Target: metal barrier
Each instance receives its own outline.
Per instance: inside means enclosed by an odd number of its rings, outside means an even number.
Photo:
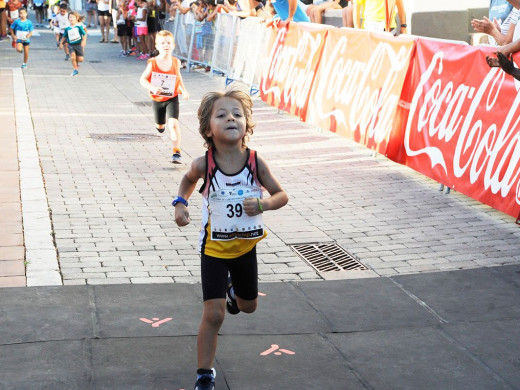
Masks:
[[[216,30],[214,44],[214,48],[212,60],[212,71],[223,74],[227,76],[231,71],[232,58],[236,49],[236,44],[238,37],[240,19],[234,15],[228,14],[218,14],[217,19]]]
[[[243,19],[231,14],[218,14],[214,23],[197,22],[186,25],[184,16],[178,10],[173,21],[163,19],[161,27],[172,32],[175,38],[175,44],[174,55],[181,60],[187,62],[188,72],[195,66],[201,66],[207,69],[211,68],[212,74],[220,74],[226,77],[226,85],[236,81],[241,81],[248,85],[251,94],[257,93],[262,70],[268,57],[269,32],[260,18],[250,17]]]

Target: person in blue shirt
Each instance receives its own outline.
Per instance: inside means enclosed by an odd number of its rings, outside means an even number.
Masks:
[[[27,9],[23,7],[19,9],[19,19],[14,20],[10,27],[10,31],[13,41],[16,42],[15,47],[17,51],[21,53],[23,50],[24,56],[23,62],[20,68],[24,69],[27,67],[28,55],[29,57],[30,38],[33,32],[33,25],[31,21],[27,19]]]
[[[277,14],[282,21],[306,22],[310,22],[309,18],[305,12],[303,4],[298,0],[270,0],[271,5],[273,6]]]

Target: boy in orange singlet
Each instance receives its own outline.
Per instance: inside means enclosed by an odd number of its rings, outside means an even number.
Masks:
[[[178,95],[181,93],[184,99],[188,99],[189,95],[184,86],[180,71],[180,61],[172,56],[175,45],[172,33],[166,30],[163,30],[157,33],[156,43],[155,47],[159,54],[149,59],[146,69],[142,74],[140,80],[141,85],[149,91],[149,94],[153,101],[152,104],[157,131],[163,134],[166,124],[170,130],[173,147],[172,163],[177,164],[182,164],[181,147],[181,134],[178,120],[179,116],[179,102]]]

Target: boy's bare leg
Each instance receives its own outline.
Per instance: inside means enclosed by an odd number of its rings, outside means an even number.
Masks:
[[[212,299],[204,302],[203,313],[199,329],[197,340],[197,354],[198,368],[208,369],[212,368],[216,352],[217,344],[217,336],[225,316],[225,299]]]
[[[24,61],[22,62],[27,63],[29,54],[29,45],[25,45],[23,48],[24,54]]]

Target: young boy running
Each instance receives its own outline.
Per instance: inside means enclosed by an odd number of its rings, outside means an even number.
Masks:
[[[156,49],[159,54],[149,59],[147,66],[140,78],[140,84],[149,91],[149,94],[152,99],[152,105],[157,132],[163,133],[167,123],[173,145],[173,153],[171,162],[175,164],[182,164],[181,147],[181,134],[179,122],[179,99],[178,95],[181,93],[184,99],[188,99],[189,95],[183,83],[182,77],[180,73],[180,61],[172,56],[175,45],[172,33],[166,30],[163,30],[157,33],[156,44]]]
[[[27,19],[27,10],[24,8],[19,8],[19,19],[14,20],[14,21],[10,27],[11,37],[12,35],[13,42],[16,42],[15,47],[17,51],[21,53],[23,50],[23,62],[21,66],[22,70],[26,68],[29,54],[30,38],[33,33],[33,25],[31,21]]]
[[[74,69],[70,76],[76,76],[78,73],[79,63],[83,62],[84,50],[86,43],[87,35],[82,25],[78,24],[84,19],[75,11],[69,13],[69,18],[70,26],[66,27],[60,42],[60,50],[65,42],[67,42],[71,60]]]
[[[205,155],[195,159],[181,181],[177,196],[172,203],[175,208],[175,220],[178,226],[186,226],[190,221],[187,201],[194,190],[199,179],[204,179],[200,192],[203,197],[202,226],[199,242],[199,250],[201,254],[201,273],[203,296],[203,312],[197,339],[197,354],[198,366],[195,390],[213,390],[215,386],[215,373],[213,366],[216,351],[218,331],[223,323],[226,309],[231,314],[255,312],[257,306],[258,280],[256,244],[267,235],[263,228],[262,215],[263,211],[279,209],[288,203],[288,196],[270,170],[265,160],[247,146],[247,140],[253,132],[252,101],[246,93],[239,91],[229,91],[225,93],[214,92],[205,95],[198,110],[199,130],[208,149]],[[262,198],[262,186],[271,195],[267,198]]]

